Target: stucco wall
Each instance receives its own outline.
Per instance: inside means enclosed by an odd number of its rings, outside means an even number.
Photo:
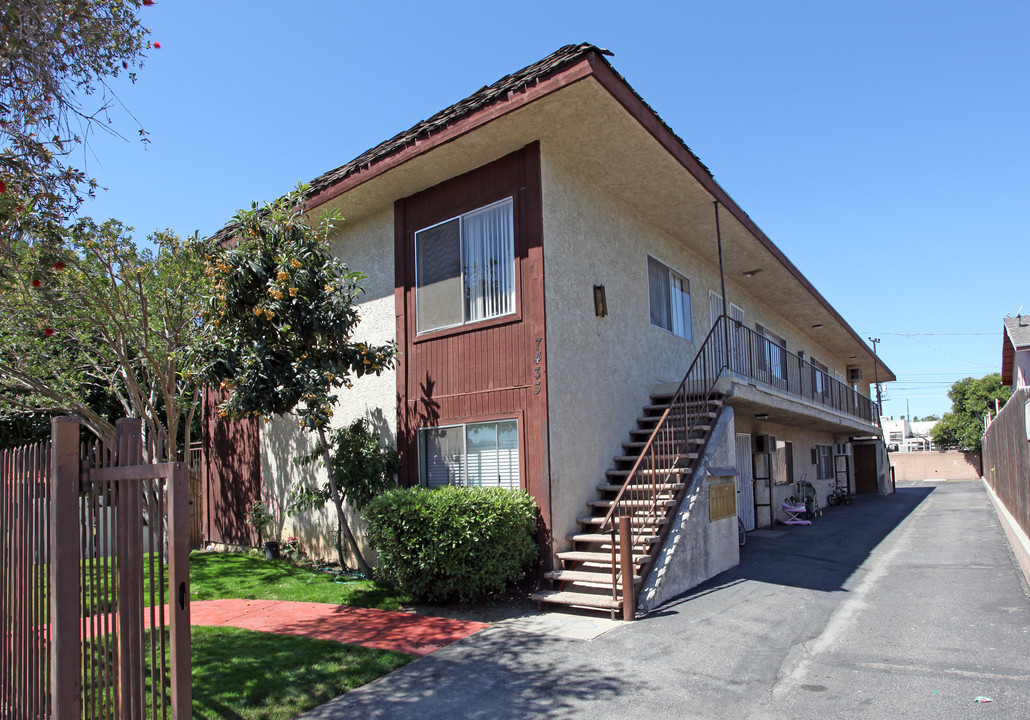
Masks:
[[[331,539],[335,528],[335,512],[331,507],[294,517],[285,517],[289,490],[302,482],[321,487],[326,478],[324,469],[311,465],[300,467],[293,463],[293,459],[312,451],[313,437],[298,426],[292,417],[275,419],[261,428],[262,476],[266,497],[279,519],[279,533],[282,538],[294,536],[300,540],[302,549],[313,557],[336,558]],[[359,297],[360,322],[354,336],[355,340],[377,345],[396,340],[393,252],[393,210],[388,208],[353,225],[344,222],[339,227],[331,249],[351,268],[368,276],[360,283],[364,291]],[[396,437],[396,371],[387,369],[381,376],[356,377],[352,388],[339,390],[331,427],[343,427],[362,417],[368,417],[386,441],[393,447]],[[364,540],[360,518],[349,511],[349,520],[360,541]]]
[[[954,451],[938,451],[895,453],[890,454],[890,462],[894,470],[896,483],[909,482],[916,482],[924,480],[973,480],[981,478],[980,469],[980,454]]]
[[[721,414],[697,469],[697,473],[690,486],[658,557],[639,594],[637,607],[643,612],[647,612],[739,563],[739,551],[736,516],[711,522],[709,489],[712,479],[708,473],[709,469],[734,467],[733,409],[727,407]]]
[[[575,159],[563,155],[561,147],[542,144],[545,283],[549,356],[548,379],[554,536],[559,549],[566,534],[576,529],[575,519],[618,454],[650,393],[660,384],[680,381],[710,329],[709,290],[721,291],[714,237],[711,257],[701,257],[612,197],[596,189],[590,178],[577,170]],[[647,258],[648,253],[690,280],[692,339],[688,341],[650,324],[647,285]],[[833,357],[805,333],[727,277],[727,293],[731,301],[743,308],[748,327],[758,322],[786,338],[791,352],[801,349],[842,373],[847,362]],[[798,428],[761,430],[795,442],[795,473],[798,478],[810,462],[810,445],[846,441],[824,433],[808,433]],[[604,284],[609,315],[601,319],[594,316],[592,287]],[[816,483],[824,503],[828,483]],[[816,477],[811,467],[808,479]]]
[[[777,455],[780,467],[775,474],[775,479],[781,481],[772,483],[772,517],[777,523],[787,517],[781,506],[785,499],[798,494],[795,483],[804,477],[815,487],[820,506],[825,507],[834,483],[833,479],[817,480],[817,466],[812,461],[812,449],[817,445],[830,445],[847,442],[848,436],[815,431],[802,427],[748,419],[737,415],[735,433],[748,433],[753,439],[755,435],[772,435],[776,437],[778,446]],[[794,483],[782,482],[784,478],[782,471],[786,449],[785,444],[788,440],[792,445]],[[758,502],[769,503],[769,484],[762,485],[756,480],[755,493]],[[758,508],[756,514],[756,527],[770,526],[769,509]],[[854,471],[853,462],[849,462],[849,486],[854,490]]]
[[[642,221],[592,189],[589,179],[577,174],[556,148],[542,145],[544,251],[547,322],[549,417],[553,533],[557,550],[565,545],[564,535],[575,530],[575,517],[584,513],[586,501],[595,497],[594,489],[610,467],[653,388],[660,383],[680,380],[708,326],[707,289],[700,303],[695,287],[704,288],[711,282],[711,271],[667,236],[660,235]],[[693,342],[650,325],[647,286],[647,252],[691,279]],[[605,285],[609,316],[594,317],[593,285]]]

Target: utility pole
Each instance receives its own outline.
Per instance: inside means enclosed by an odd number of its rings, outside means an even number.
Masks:
[[[878,359],[876,347],[881,340],[878,338],[875,339],[870,337],[869,340],[873,343],[874,361],[874,376],[876,389],[878,409],[878,413],[882,415],[883,411],[882,405],[882,401],[880,384],[878,380]]]

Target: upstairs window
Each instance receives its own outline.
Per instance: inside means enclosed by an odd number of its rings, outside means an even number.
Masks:
[[[511,197],[415,232],[416,278],[416,313],[418,334],[515,313],[515,281],[513,203]]]
[[[650,315],[650,323],[687,340],[691,340],[690,288],[689,280],[654,258],[648,255],[648,284]]]

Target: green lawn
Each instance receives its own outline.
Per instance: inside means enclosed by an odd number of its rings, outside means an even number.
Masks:
[[[401,653],[285,635],[276,635],[227,627],[193,627],[192,634],[193,717],[212,720],[226,718],[273,720],[292,718],[354,688],[365,684],[402,666],[415,658]]]
[[[329,603],[359,607],[395,610],[411,600],[405,595],[369,580],[358,580],[341,583],[333,582],[332,576],[324,573],[314,574],[312,567],[296,566],[284,560],[267,560],[255,553],[222,553],[193,551],[190,556],[191,601],[229,598],[284,600]]]
[[[354,688],[387,674],[415,658],[401,653],[293,636],[256,632],[230,627],[194,627],[191,631],[192,641],[193,717],[207,719],[228,718],[272,720],[292,718]],[[264,599],[330,603],[395,611],[410,598],[366,579],[336,584],[331,575],[315,572],[312,566],[299,566],[282,559],[270,561],[257,553],[192,552],[190,556],[191,600],[230,599]]]

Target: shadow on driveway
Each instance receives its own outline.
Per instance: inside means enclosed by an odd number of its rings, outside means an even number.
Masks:
[[[826,592],[845,591],[844,585],[854,572],[865,562],[876,546],[910,515],[934,490],[933,486],[900,488],[891,496],[856,496],[852,505],[828,508],[808,526],[792,526],[778,525],[773,529],[760,529],[748,534],[747,544],[741,549],[740,565],[722,573],[660,607],[647,616],[655,617],[677,606],[726,587],[745,581],[752,581]]]
[[[347,694],[302,716],[304,720],[330,718],[452,720],[459,718],[542,717],[563,717],[585,703],[598,703],[599,708],[632,690],[620,676],[601,670],[588,658],[568,651],[571,642],[547,636],[491,629],[477,633],[460,643],[460,651],[441,650],[377,681]],[[562,658],[561,667],[555,667],[555,657]]]

